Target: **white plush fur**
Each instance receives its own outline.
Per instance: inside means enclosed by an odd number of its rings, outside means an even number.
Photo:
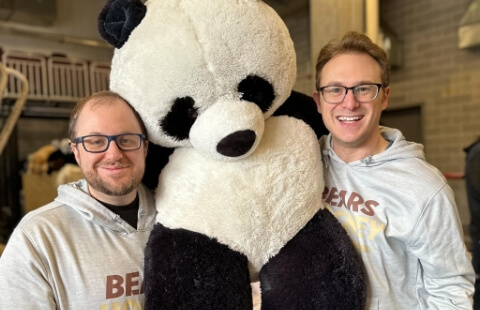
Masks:
[[[203,233],[216,238],[221,242],[246,255],[250,260],[253,279],[263,265],[283,247],[313,216],[323,206],[321,196],[324,184],[319,147],[313,132],[307,125],[298,119],[283,116],[269,118],[266,123],[265,134],[259,146],[252,155],[239,161],[229,162],[216,161],[205,157],[191,148],[182,148],[175,151],[168,164],[162,172],[156,195],[158,213],[157,220],[167,227],[174,228],[184,228]]]
[[[286,26],[274,10],[259,0],[148,0],[146,17],[132,32],[124,46],[116,50],[112,62],[111,89],[120,93],[134,106],[144,121],[152,142],[167,147],[178,147],[161,174],[156,196],[159,222],[171,228],[184,228],[203,233],[245,254],[249,258],[253,281],[259,269],[274,255],[307,223],[322,205],[323,178],[318,144],[314,132],[304,122],[288,117],[271,117],[274,112],[290,96],[296,77],[296,60],[294,48]],[[163,132],[160,124],[170,110],[175,100],[187,96],[192,97],[199,114],[189,133],[189,138],[179,141]],[[265,113],[255,104],[244,100],[238,90],[239,82],[251,75],[256,75],[271,83],[276,99]],[[257,135],[252,150],[239,157],[227,157],[217,152],[216,145],[226,136],[240,130],[251,130]]]

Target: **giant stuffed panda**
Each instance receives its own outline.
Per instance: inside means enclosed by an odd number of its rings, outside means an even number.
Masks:
[[[103,37],[115,47],[109,86],[129,101],[144,120],[150,140],[156,145],[175,149],[164,166],[165,158],[158,158],[158,165],[150,171],[161,171],[156,182],[157,222],[145,250],[145,283],[146,309],[252,309],[251,282],[260,280],[262,295],[262,309],[363,309],[365,302],[365,281],[360,260],[345,231],[322,202],[323,172],[317,136],[326,132],[312,100],[292,91],[296,76],[296,58],[293,44],[285,24],[272,8],[258,0],[149,0],[145,4],[139,0],[109,0],[100,14],[99,29]],[[151,157],[148,165],[155,166],[155,157]]]

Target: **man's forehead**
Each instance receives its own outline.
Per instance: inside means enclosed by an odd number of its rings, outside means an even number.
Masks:
[[[134,122],[136,126],[140,126],[133,111],[126,102],[116,98],[101,98],[99,99],[94,99],[87,101],[79,113],[77,128],[79,128],[79,125],[83,127],[93,126],[93,124],[108,124],[115,119],[122,122],[122,126],[126,127],[129,123],[131,126]]]
[[[94,110],[100,107],[108,107],[114,105],[125,105],[127,104],[123,101],[117,98],[107,97],[103,97],[99,98],[93,98],[86,102],[85,106],[83,108],[88,107],[92,110]]]
[[[376,62],[374,58],[367,54],[363,53],[343,53],[335,56],[326,63],[320,74],[320,80],[324,83],[332,84],[337,83],[346,82],[346,80],[356,83],[379,83],[379,79],[381,79],[381,70],[380,65]]]

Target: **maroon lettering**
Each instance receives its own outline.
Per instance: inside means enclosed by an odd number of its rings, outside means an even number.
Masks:
[[[336,200],[339,199],[339,195],[337,193],[337,189],[334,187],[332,187],[330,191],[330,192],[325,200],[326,203],[332,206],[337,206]]]
[[[374,215],[374,212],[373,207],[377,207],[379,204],[379,203],[373,200],[369,200],[365,202],[365,208],[362,208],[361,210],[365,215],[372,216]]]
[[[140,282],[140,272],[134,272],[130,273],[126,273],[125,277],[118,275],[113,275],[107,276],[106,285],[106,298],[108,299],[117,298],[123,296],[123,295],[128,296],[143,294],[145,289],[144,284]]]
[[[327,196],[329,191],[328,187],[325,186],[322,194],[322,200],[326,201],[325,200]]]
[[[362,197],[357,193],[353,192],[350,196],[348,200],[347,207],[347,209],[349,209],[355,212],[358,212],[359,209],[359,205],[363,204],[364,201]]]
[[[339,207],[342,206],[346,208],[347,208],[346,201],[346,196],[347,192],[345,190],[341,190],[343,191],[340,191],[339,195],[341,199],[340,201],[341,205],[340,203]]]
[[[343,207],[350,210],[354,212],[361,212],[368,216],[374,216],[375,212],[374,209],[380,204],[374,200],[365,200],[361,195],[355,192],[349,194],[344,190],[339,190],[335,187],[330,188],[325,187],[322,193],[322,199],[328,204],[333,207]]]
[[[139,283],[138,279],[139,275],[139,272],[135,272],[131,273],[128,273],[126,276],[126,281],[125,286],[126,292],[126,296],[138,295],[140,292],[138,288]]]
[[[111,276],[107,276],[106,291],[106,298],[109,299],[113,298],[117,298],[123,295],[124,293],[123,284],[124,280],[122,276],[118,275],[109,275]]]

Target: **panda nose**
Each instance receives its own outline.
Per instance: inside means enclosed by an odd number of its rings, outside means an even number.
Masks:
[[[220,141],[217,145],[217,149],[218,153],[228,157],[238,157],[243,155],[247,153],[251,148],[255,142],[256,136],[255,132],[251,130],[245,130],[241,131],[238,131],[227,136]]]

